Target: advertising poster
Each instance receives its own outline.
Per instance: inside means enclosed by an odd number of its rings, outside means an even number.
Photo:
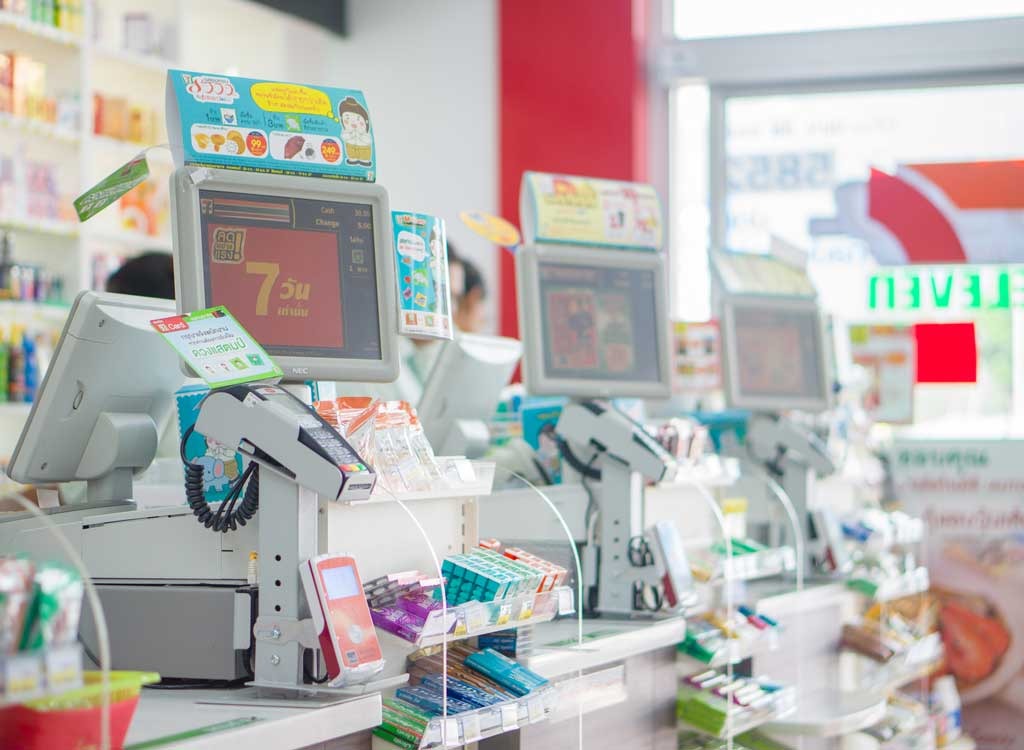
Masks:
[[[521,217],[526,241],[612,247],[645,250],[661,250],[662,232],[661,206],[656,192],[651,185],[569,176],[528,172],[523,175]]]
[[[1024,436],[1013,438],[984,440],[964,438],[935,439],[897,438],[890,457],[896,494],[907,512],[926,521],[926,551],[933,592],[939,600],[941,625],[948,667],[956,678],[962,699],[964,728],[982,750],[1024,750],[1024,524]]]
[[[915,358],[916,342],[913,327],[905,325],[857,325],[849,326],[850,355],[853,362],[866,370],[870,378],[863,405],[866,413],[874,422],[909,423],[913,421],[913,398],[916,375]]]
[[[417,213],[393,211],[392,217],[396,259],[396,275],[400,308],[399,333],[407,336],[452,339],[453,329],[445,221],[436,217]]]
[[[375,149],[372,123],[364,95],[356,90],[294,84],[169,69],[166,90],[167,131],[176,165],[186,164],[290,175],[307,175],[372,182],[375,178]]]
[[[689,395],[710,393],[722,388],[722,370],[719,326],[716,320],[705,322],[675,322],[673,328],[674,349],[673,390],[676,395]]]

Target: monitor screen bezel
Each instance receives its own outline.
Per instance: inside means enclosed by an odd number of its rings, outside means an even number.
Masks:
[[[380,185],[322,178],[273,175],[220,169],[183,167],[175,171],[171,178],[172,216],[176,297],[179,312],[190,312],[207,307],[199,199],[200,191],[215,191],[369,205],[373,209],[378,320],[382,359],[272,355],[282,369],[286,381],[300,382],[310,380],[376,382],[393,382],[398,374],[397,313],[390,211],[387,191]]]
[[[583,398],[607,398],[624,397],[647,398],[667,398],[671,395],[670,330],[668,316],[667,260],[664,254],[644,251],[597,249],[567,245],[530,245],[519,248],[516,253],[516,272],[520,335],[524,345],[522,375],[528,394],[540,396],[563,396]],[[658,381],[614,380],[596,380],[555,376],[546,372],[544,362],[539,267],[542,262],[578,266],[653,271],[655,280],[655,319],[658,323],[657,331],[659,376]]]
[[[729,408],[742,409],[758,412],[781,412],[794,410],[809,412],[822,412],[830,408],[830,367],[826,350],[826,339],[822,314],[816,299],[810,297],[743,294],[723,296],[720,321],[722,341],[724,391]],[[814,331],[818,356],[819,395],[805,397],[750,395],[743,392],[739,379],[739,369],[733,365],[739,360],[735,330],[736,312],[741,309],[806,313],[815,319]]]

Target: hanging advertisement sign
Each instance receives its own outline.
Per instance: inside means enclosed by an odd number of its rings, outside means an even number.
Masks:
[[[853,363],[864,368],[869,373],[870,381],[863,404],[866,413],[875,422],[910,423],[913,419],[913,399],[916,376],[916,346],[913,326],[851,325],[849,329],[850,355]]]

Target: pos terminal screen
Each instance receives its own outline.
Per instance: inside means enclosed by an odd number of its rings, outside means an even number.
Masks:
[[[661,380],[658,331],[663,330],[657,321],[655,272],[649,269],[629,269],[542,262],[538,268],[545,372],[548,377],[610,381],[657,382]]]
[[[375,219],[371,205],[207,190],[199,190],[206,306],[224,305],[271,355],[378,360],[382,358],[378,306],[373,223]]]
[[[763,397],[805,399],[824,399],[821,329],[817,315],[813,312],[793,310],[774,310],[751,306],[735,308],[734,317],[734,330],[737,362],[735,368],[738,379],[739,393],[745,397]]]
[[[351,565],[344,565],[322,569],[321,573],[328,599],[331,600],[350,597],[359,594],[359,586],[355,576],[355,571]]]

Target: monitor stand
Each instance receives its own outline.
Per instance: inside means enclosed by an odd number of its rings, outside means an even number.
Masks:
[[[133,496],[133,477],[135,471],[149,466],[156,455],[159,435],[155,422],[148,414],[133,412],[104,412],[98,418],[79,465],[76,474],[81,477],[87,477],[87,503],[94,505],[121,502],[128,503]]]

